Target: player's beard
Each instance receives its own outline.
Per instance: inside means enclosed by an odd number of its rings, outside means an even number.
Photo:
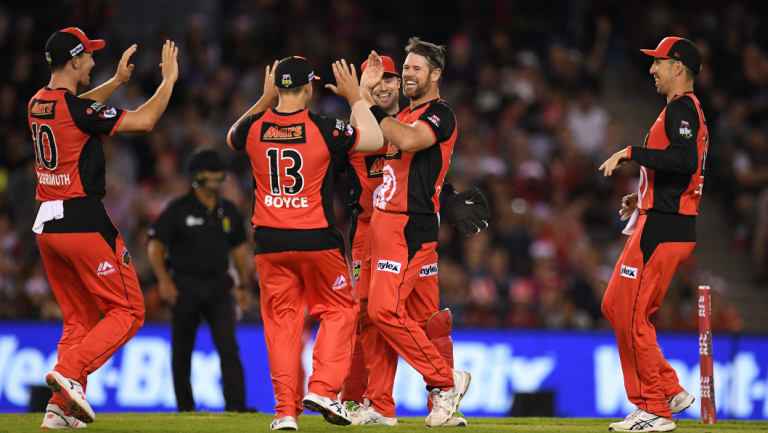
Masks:
[[[403,86],[403,92],[405,96],[412,100],[416,100],[419,99],[427,93],[431,88],[431,84],[429,80],[425,80],[425,82],[423,83],[417,81],[417,85],[415,89]]]

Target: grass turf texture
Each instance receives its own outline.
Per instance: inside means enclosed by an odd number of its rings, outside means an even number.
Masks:
[[[96,422],[88,425],[87,429],[77,431],[94,432],[224,432],[267,431],[273,418],[272,414],[252,414],[208,412],[188,413],[98,413]],[[501,432],[598,432],[607,431],[608,425],[618,419],[572,418],[468,418],[469,426],[463,429],[459,427],[442,429],[447,430]],[[299,418],[299,432],[317,432],[340,431],[389,432],[436,431],[425,426],[424,417],[398,418],[400,424],[396,427],[378,426],[338,426],[330,425],[317,415],[304,415]],[[768,431],[768,422],[752,421],[723,421],[713,425],[704,425],[696,420],[680,420],[676,432],[751,432]],[[33,414],[0,414],[0,432],[39,432],[43,417],[42,412]]]

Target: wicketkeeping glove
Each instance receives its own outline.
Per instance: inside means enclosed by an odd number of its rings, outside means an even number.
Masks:
[[[450,183],[444,183],[440,196],[441,210],[440,214],[442,218],[453,226],[462,236],[466,237],[475,234],[488,227],[488,222],[490,218],[490,212],[487,200],[483,194],[476,186],[466,191],[458,193]]]

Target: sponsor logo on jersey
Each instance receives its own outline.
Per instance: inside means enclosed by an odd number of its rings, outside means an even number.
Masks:
[[[285,87],[287,88],[288,87],[292,84],[292,78],[290,74],[283,74],[281,80],[281,84]]]
[[[637,268],[627,266],[622,264],[620,271],[620,275],[624,277],[632,279],[636,279],[637,278],[638,270]]]
[[[185,220],[186,225],[187,227],[202,226],[204,223],[204,218],[200,217],[196,217],[192,215],[188,215]]]
[[[353,135],[354,131],[354,129],[351,124],[347,124],[345,132],[344,131],[345,135],[349,137]]]
[[[422,267],[419,276],[422,277],[428,277],[433,275],[437,275],[438,271],[438,265],[437,263],[433,263]]]
[[[385,155],[386,159],[400,159],[401,157],[401,153],[399,148],[390,143],[388,143],[387,151]]]
[[[91,104],[89,108],[96,112],[98,112],[105,108],[107,106],[97,101],[92,104]]]
[[[353,266],[352,268],[353,272],[353,276],[355,280],[359,279],[359,278],[361,274],[361,262],[360,260],[357,260],[353,261]]]
[[[100,263],[97,269],[97,274],[100,276],[104,276],[109,275],[115,272],[115,267],[108,262],[109,261],[105,261]]]
[[[367,178],[381,178],[383,175],[383,169],[385,162],[384,155],[377,154],[375,155],[366,155],[364,158],[366,166],[367,174]]]
[[[132,258],[128,250],[124,247],[122,250],[122,262],[125,266],[129,266]]]
[[[690,128],[689,122],[683,120],[681,123],[679,130],[679,134],[683,137],[689,140],[692,136],[692,131]]]
[[[435,114],[433,114],[427,117],[427,119],[433,124],[437,127],[439,127],[440,123],[440,118]]]
[[[284,143],[306,143],[306,138],[305,133],[306,129],[304,123],[288,125],[280,125],[264,122],[261,127],[261,141],[265,142]]]
[[[117,115],[117,111],[114,107],[110,107],[110,108],[103,109],[99,114],[99,116],[105,119],[113,118]]]
[[[332,290],[339,290],[343,289],[347,287],[347,281],[346,279],[343,275],[339,275],[336,279],[334,283],[333,282]]]
[[[380,259],[377,264],[377,270],[399,274],[401,269],[401,263],[383,259]]]
[[[30,116],[32,117],[46,119],[51,119],[55,117],[55,106],[57,101],[50,101],[34,99],[32,103],[30,109]]]

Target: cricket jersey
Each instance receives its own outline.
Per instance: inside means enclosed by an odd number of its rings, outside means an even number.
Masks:
[[[406,107],[396,115],[397,120],[407,123],[421,122],[428,126],[433,135],[434,145],[416,152],[404,152],[389,143],[385,156],[382,184],[374,199],[374,206],[383,211],[399,213],[435,214],[439,212],[439,194],[449,167],[450,161],[457,135],[456,119],[453,110],[442,99],[435,99],[412,108]]]
[[[252,224],[255,229],[256,253],[291,251],[313,251],[336,248],[343,244],[341,236],[335,228],[335,217],[333,207],[334,177],[334,167],[346,164],[348,152],[356,147],[359,137],[357,128],[344,121],[317,115],[305,109],[291,113],[282,113],[271,109],[249,116],[238,123],[227,139],[232,148],[246,152],[250,158],[254,183],[254,196]]]
[[[46,87],[39,90],[28,103],[28,120],[31,131],[36,160],[36,173],[38,180],[36,195],[37,201],[64,200],[87,196],[103,197],[105,193],[105,160],[101,134],[113,134],[125,114],[123,110],[108,106],[94,100],[77,97],[66,89],[50,89]]]
[[[642,211],[653,210],[684,215],[697,215],[702,193],[709,140],[707,125],[700,103],[692,92],[687,92],[673,98],[662,111],[651,128],[642,147],[632,146],[628,147],[628,157],[641,165],[638,198],[638,208]]]

